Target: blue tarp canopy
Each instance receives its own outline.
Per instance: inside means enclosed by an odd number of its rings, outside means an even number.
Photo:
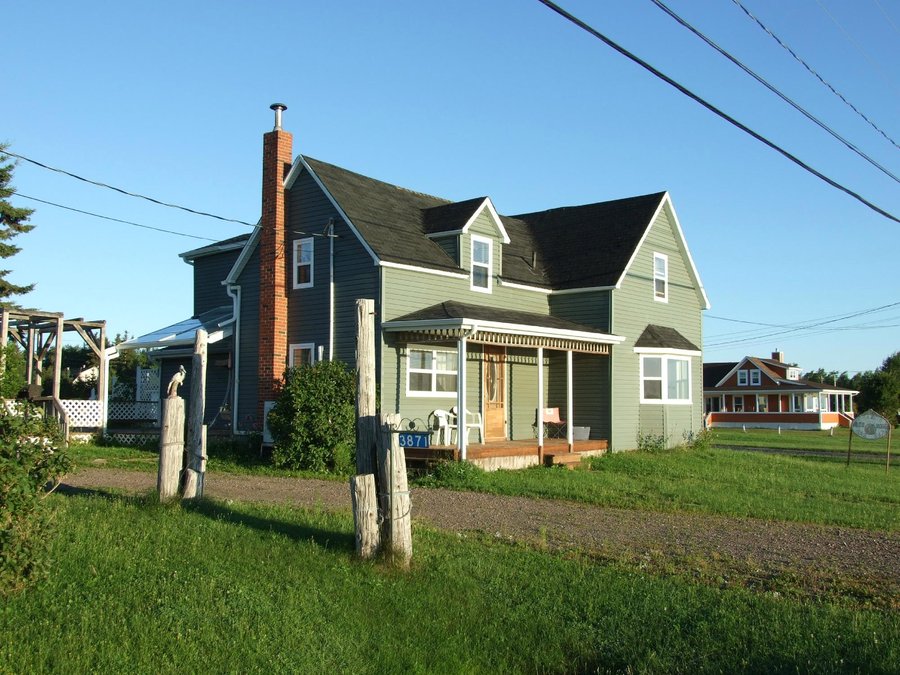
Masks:
[[[148,349],[179,346],[193,346],[197,330],[202,329],[206,330],[208,334],[208,343],[214,343],[232,335],[233,329],[233,313],[231,305],[226,305],[208,311],[197,316],[186,319],[117,345],[119,350],[138,349]]]

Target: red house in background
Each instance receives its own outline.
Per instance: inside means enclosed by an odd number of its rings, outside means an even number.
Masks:
[[[774,352],[771,359],[747,356],[738,362],[704,363],[703,382],[706,423],[707,427],[736,427],[820,430],[840,426],[849,427],[853,418],[853,397],[859,392],[839,387],[802,379],[800,367],[785,363],[783,352]]]

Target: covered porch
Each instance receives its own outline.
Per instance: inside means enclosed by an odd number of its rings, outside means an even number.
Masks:
[[[382,329],[398,354],[397,389],[406,393],[398,398],[398,411],[403,417],[427,419],[430,431],[435,431],[435,414],[450,411],[457,419],[453,435],[433,434],[431,455],[474,462],[489,468],[517,468],[544,463],[546,456],[572,455],[569,461],[575,463],[578,453],[603,453],[608,448],[608,439],[575,440],[580,415],[608,395],[608,380],[583,377],[581,392],[590,390],[579,409],[575,397],[575,355],[608,362],[611,346],[625,339],[556,317],[452,302],[447,302],[383,323]],[[552,404],[563,424],[553,425],[560,438],[547,438],[549,429],[542,411],[548,408],[548,379],[552,376],[557,384]]]

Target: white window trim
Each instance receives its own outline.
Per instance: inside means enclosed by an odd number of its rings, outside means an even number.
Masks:
[[[749,378],[747,370],[739,370],[737,373],[737,386],[748,386]]]
[[[310,364],[316,363],[316,356],[315,343],[296,343],[289,345],[288,353],[289,359],[289,367],[295,367],[294,358],[295,351],[303,349],[308,349],[311,355]]]
[[[750,375],[750,386],[761,386],[761,371],[758,369],[753,369],[749,371]]]
[[[432,361],[433,366],[430,371],[422,369],[413,369],[410,365],[411,361],[407,357],[406,378],[406,396],[412,398],[456,398],[457,391],[448,392],[412,390],[410,386],[411,373],[430,373],[432,377],[432,387],[436,386],[436,378],[438,374],[453,374],[457,376],[457,386],[459,382],[459,376],[458,369],[450,370],[438,370],[436,366],[437,362],[436,354],[439,352],[453,354],[454,358],[453,363],[456,364],[457,360],[455,351],[444,349],[438,349],[414,348],[410,347],[409,352],[415,351],[432,352],[433,356]]]
[[[654,252],[653,257],[652,277],[653,281],[652,285],[654,301],[659,302],[667,303],[669,297],[668,292],[669,288],[668,273],[669,269],[668,260],[668,256],[665,254]],[[656,265],[656,260],[663,260],[665,264],[665,275],[661,276],[657,276]],[[656,290],[656,281],[661,278],[664,283],[664,293],[662,297],[658,296]]]
[[[314,287],[314,237],[293,240],[293,288],[298,289]],[[310,248],[309,277],[309,282],[303,283],[298,282],[299,255],[302,247],[307,244]]]
[[[691,405],[693,401],[693,366],[691,358],[679,355],[665,354],[649,354],[640,356],[639,399],[641,404],[668,405]],[[685,361],[688,365],[688,390],[686,399],[668,399],[668,364],[669,360]],[[647,358],[661,358],[661,378],[654,377],[645,379],[661,380],[662,392],[662,399],[645,399],[644,394],[644,363]]]
[[[493,277],[493,240],[489,238],[476,235],[472,235],[470,245],[470,289],[476,292],[487,293],[492,293]],[[485,243],[488,248],[488,263],[476,263],[474,259],[474,251],[476,242]],[[479,267],[487,267],[487,287],[476,286],[474,282],[474,273],[476,265]]]

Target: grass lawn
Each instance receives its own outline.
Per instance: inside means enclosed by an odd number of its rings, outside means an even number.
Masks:
[[[747,429],[745,433],[740,429],[728,429],[716,428],[711,431],[713,444],[720,445],[788,449],[828,451],[838,453],[845,459],[848,448],[850,430],[846,428],[835,428],[833,432],[813,430],[809,431],[784,430],[779,435],[777,430],[761,429]],[[886,456],[887,438],[872,442],[855,436],[852,442],[851,453]],[[892,460],[896,454],[900,454],[900,430],[894,430],[891,447]]]
[[[55,566],[48,581],[0,604],[0,671],[7,672],[491,672],[895,672],[900,659],[900,616],[895,612],[850,608],[825,602],[802,602],[785,596],[703,586],[678,577],[662,578],[616,564],[597,564],[574,554],[562,556],[484,538],[462,538],[421,529],[415,532],[414,568],[406,574],[353,560],[352,521],[347,517],[285,508],[209,502],[186,508],[161,506],[142,498],[53,496],[58,534],[54,546]]]
[[[682,511],[839,525],[880,530],[897,530],[900,526],[900,493],[896,468],[887,474],[882,465],[857,463],[847,467],[843,463],[787,456],[736,452],[731,450],[711,449],[616,453],[589,460],[590,470],[547,469],[539,467],[517,471],[480,472],[450,465],[417,482],[421,484],[504,494],[571,500],[606,506],[675,512]]]

